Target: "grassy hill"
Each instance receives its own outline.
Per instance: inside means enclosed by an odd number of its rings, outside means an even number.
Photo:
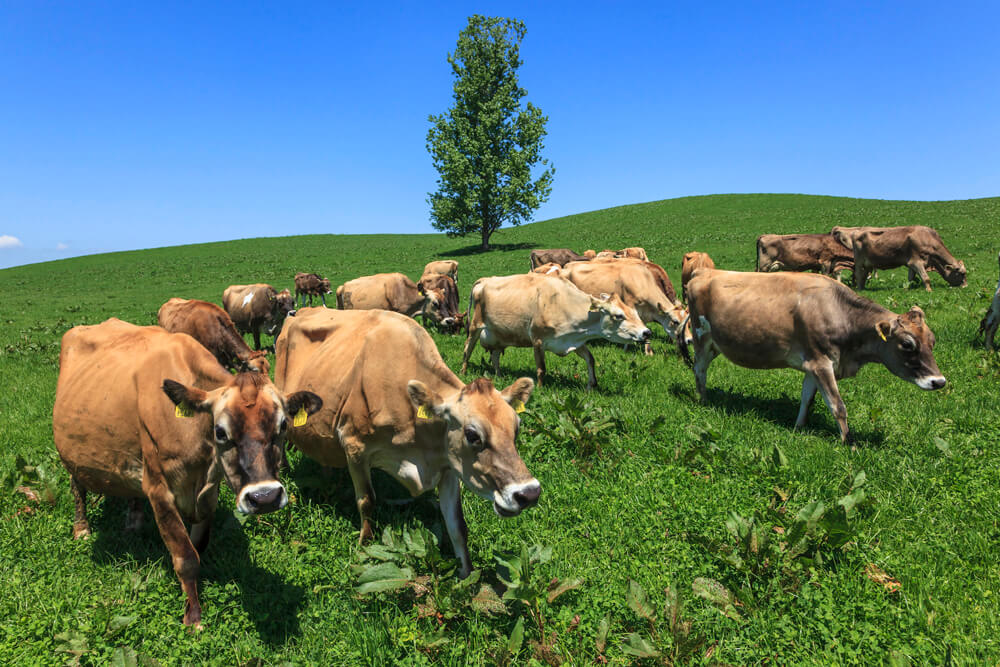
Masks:
[[[1000,597],[997,385],[999,357],[972,340],[996,285],[1000,227],[1000,200],[901,202],[793,195],[718,195],[625,206],[531,224],[494,235],[495,250],[479,254],[475,239],[449,239],[440,235],[324,235],[244,240],[92,256],[0,270],[0,582],[0,662],[5,664],[81,662],[99,664],[137,654],[168,664],[213,662],[231,664],[527,663],[527,659],[632,662],[644,643],[667,658],[695,662],[863,663],[997,662],[1000,657]],[[73,507],[68,480],[52,445],[51,424],[60,337],[69,327],[116,317],[140,324],[154,324],[158,306],[173,296],[219,301],[226,285],[259,281],[290,288],[295,271],[318,271],[336,284],[360,275],[399,270],[415,278],[430,258],[457,258],[463,301],[476,277],[527,271],[530,248],[603,249],[639,245],[678,282],[680,258],[688,249],[708,251],[721,269],[753,270],[758,234],[827,231],[834,225],[930,224],[969,269],[969,288],[951,288],[932,273],[933,293],[907,287],[905,269],[881,272],[864,294],[898,312],[920,305],[937,337],[936,358],[950,385],[940,392],[923,392],[873,365],[840,385],[858,448],[842,446],[830,413],[819,401],[805,430],[793,431],[802,375],[793,371],[750,371],[717,359],[709,373],[710,404],[697,404],[692,375],[658,329],[655,358],[609,345],[594,345],[600,388],[587,394],[584,364],[578,357],[548,358],[552,381],[532,396],[518,448],[544,488],[539,506],[514,519],[500,520],[486,503],[465,493],[472,556],[485,581],[496,582],[497,556],[537,544],[552,548],[553,559],[534,568],[536,581],[582,579],[582,586],[540,606],[546,637],[520,601],[492,617],[454,602],[454,616],[424,616],[412,593],[355,594],[358,522],[349,476],[342,470],[330,476],[295,452],[285,478],[295,501],[281,513],[242,521],[233,514],[233,493],[224,488],[201,578],[205,631],[191,634],[180,623],[184,599],[148,508],[146,526],[137,534],[123,534],[124,501],[91,500],[92,539],[75,543],[70,537]],[[432,494],[409,503],[401,486],[376,473],[376,529],[426,526],[440,534],[442,523]],[[530,350],[511,350],[503,356],[498,386],[535,373]],[[464,337],[433,334],[445,361],[457,371]],[[655,619],[640,618],[631,582],[647,592]],[[684,607],[673,627],[663,607],[671,587]],[[488,373],[487,358],[478,350],[465,380]],[[508,639],[523,616],[524,640],[512,659]],[[43,496],[35,503],[15,489],[26,483]],[[794,520],[813,517],[800,544]]]

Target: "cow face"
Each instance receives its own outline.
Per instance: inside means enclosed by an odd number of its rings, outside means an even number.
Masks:
[[[289,290],[285,289],[275,295],[272,302],[271,320],[264,331],[269,335],[275,337],[279,335],[286,317],[294,315],[295,309],[294,299]]]
[[[905,314],[881,321],[876,324],[876,330],[881,341],[880,357],[883,363],[892,373],[905,380],[909,381],[926,390],[940,389],[945,386],[946,380],[938,368],[932,352],[935,342],[934,334],[926,325],[923,311],[915,306]]]
[[[454,398],[446,401],[420,381],[413,380],[408,383],[407,390],[417,416],[417,422],[428,420],[443,422],[445,447],[450,465],[461,477],[466,485],[478,495],[493,502],[494,511],[502,517],[510,517],[537,503],[541,490],[540,483],[530,473],[517,451],[515,444],[520,422],[517,412],[522,411],[534,388],[534,382],[528,378],[521,378],[501,392],[496,390],[490,380],[481,378],[465,386]]]
[[[331,293],[330,280],[325,278],[320,280],[320,290],[322,293],[329,294]]]
[[[261,372],[249,372],[236,375],[230,383],[210,392],[187,386],[169,379],[163,381],[163,390],[178,409],[178,415],[187,410],[210,413],[212,417],[211,429],[204,438],[215,447],[217,461],[229,485],[237,496],[237,509],[244,514],[268,513],[282,508],[287,504],[288,496],[277,475],[287,431],[291,420],[304,411],[307,416],[321,409],[322,400],[311,392],[301,391],[284,398]]]
[[[626,305],[617,294],[613,295],[601,294],[600,297],[591,297],[591,317],[599,317],[601,335],[609,341],[625,344],[636,342],[644,342],[650,339],[651,332],[642,321],[634,307]]]
[[[463,318],[458,311],[458,295],[454,280],[449,276],[437,274],[423,277],[417,285],[419,291],[425,298],[423,309],[424,315],[432,320],[441,329],[448,332],[453,332],[458,330],[462,323]]]
[[[943,266],[940,272],[947,282],[952,286],[956,286],[967,287],[967,279],[966,281],[967,272],[964,261],[959,261],[958,264],[947,264]]]

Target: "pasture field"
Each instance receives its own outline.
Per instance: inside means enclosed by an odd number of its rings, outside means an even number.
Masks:
[[[496,233],[492,252],[478,253],[475,240],[432,235],[327,235],[245,240],[86,257],[0,270],[0,664],[495,664],[564,663],[995,664],[1000,660],[1000,518],[998,386],[1000,357],[973,340],[997,281],[1000,199],[919,203],[789,195],[719,195],[627,206],[537,223]],[[906,286],[906,268],[881,272],[864,294],[899,313],[919,304],[937,337],[936,358],[950,384],[939,392],[924,392],[872,364],[840,384],[857,447],[840,445],[835,422],[820,400],[804,430],[794,431],[802,375],[794,371],[751,371],[718,358],[709,372],[710,404],[697,404],[693,376],[660,329],[654,326],[654,358],[609,344],[593,345],[600,387],[588,394],[583,360],[548,356],[551,381],[534,393],[525,415],[518,449],[543,488],[540,504],[514,519],[499,519],[487,502],[465,493],[469,546],[481,579],[465,594],[446,571],[452,555],[445,537],[443,566],[413,547],[407,560],[421,584],[396,591],[358,594],[359,520],[347,471],[327,473],[295,451],[284,478],[294,499],[283,512],[244,520],[233,513],[233,493],[224,487],[200,581],[205,629],[197,634],[181,625],[184,599],[149,509],[141,532],[124,534],[125,502],[90,496],[91,539],[71,540],[73,505],[68,479],[52,444],[51,421],[61,335],[72,325],[97,323],[111,316],[152,325],[159,306],[173,295],[219,302],[226,285],[261,281],[290,288],[295,271],[316,271],[337,284],[360,275],[399,270],[416,279],[430,258],[457,258],[463,307],[476,277],[525,272],[530,248],[644,248],[678,286],[681,255],[690,249],[708,251],[720,269],[753,270],[757,234],[827,231],[834,225],[930,224],[968,267],[968,288],[951,288],[932,272],[933,293]],[[376,471],[376,534],[443,530],[433,493],[408,503],[403,488]],[[518,597],[499,604],[478,587],[485,583],[503,594],[504,561],[540,546],[552,554],[523,571]],[[497,386],[535,373],[530,349],[505,353]],[[465,337],[433,334],[445,361],[457,372]],[[488,358],[479,347],[465,380],[489,373]],[[551,600],[550,581],[577,586]],[[24,485],[39,494],[36,502],[17,489]]]

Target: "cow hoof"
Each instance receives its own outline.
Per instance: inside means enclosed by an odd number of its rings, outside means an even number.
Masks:
[[[91,531],[89,526],[75,526],[73,532],[73,540],[82,539],[87,539],[91,535]]]

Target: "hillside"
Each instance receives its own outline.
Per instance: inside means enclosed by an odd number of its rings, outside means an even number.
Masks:
[[[290,288],[295,271],[318,271],[336,285],[360,275],[399,270],[415,279],[430,258],[457,258],[463,307],[476,277],[525,272],[532,247],[613,248],[642,245],[678,286],[680,258],[689,249],[709,252],[720,269],[753,270],[755,237],[763,233],[826,232],[833,226],[929,224],[969,269],[967,289],[950,288],[932,273],[933,293],[906,287],[906,269],[882,272],[863,294],[898,312],[919,304],[938,339],[935,356],[950,385],[939,392],[923,392],[873,365],[840,385],[858,448],[842,446],[829,410],[818,400],[805,430],[793,431],[802,375],[793,371],[750,371],[717,359],[709,373],[710,404],[697,404],[692,374],[656,326],[652,358],[610,345],[595,345],[599,390],[586,394],[584,364],[576,356],[547,358],[553,381],[534,393],[518,448],[544,489],[539,507],[504,521],[472,493],[464,494],[473,563],[495,582],[496,556],[539,543],[553,548],[554,560],[537,568],[542,580],[582,578],[581,587],[540,608],[556,640],[550,651],[529,646],[540,634],[528,617],[517,663],[568,655],[584,663],[596,661],[601,620],[609,619],[606,658],[621,665],[634,659],[626,649],[630,633],[642,633],[660,653],[685,661],[683,633],[670,631],[663,612],[665,587],[676,586],[692,636],[704,635],[695,657],[731,664],[886,661],[985,663],[1000,661],[1000,568],[997,563],[1000,451],[996,404],[1000,357],[972,340],[997,283],[997,252],[1000,248],[1000,198],[941,202],[906,202],[795,195],[716,195],[624,206],[530,224],[494,234],[492,252],[478,253],[477,240],[431,235],[319,235],[244,240],[90,256],[0,270],[0,539],[5,557],[0,559],[0,663],[61,663],[74,637],[86,663],[106,663],[121,646],[166,663],[215,661],[229,664],[443,662],[495,663],[507,660],[507,639],[525,610],[518,602],[492,617],[465,610],[448,620],[421,617],[405,593],[360,597],[353,592],[359,522],[347,472],[327,475],[295,452],[286,479],[297,500],[281,514],[235,521],[232,492],[225,488],[200,578],[206,630],[194,636],[180,626],[183,597],[151,515],[137,537],[121,533],[126,504],[113,498],[90,502],[94,537],[83,543],[70,539],[73,505],[68,480],[52,445],[51,412],[58,370],[59,337],[71,326],[117,317],[140,324],[154,324],[158,307],[173,295],[216,301],[229,284],[255,282]],[[422,525],[440,531],[441,517],[431,496],[405,504],[403,489],[382,474],[376,478],[376,528]],[[764,535],[781,542],[798,511],[824,503],[826,522],[810,529],[805,556],[781,566],[790,546],[760,547]],[[496,385],[535,373],[530,350],[508,350]],[[717,580],[738,598],[726,615],[696,591],[698,577]],[[736,545],[739,519],[755,521],[757,552],[737,550],[740,564],[718,545]],[[626,599],[631,579],[648,592],[657,620],[641,620]],[[464,337],[433,334],[445,361],[457,372]],[[863,502],[838,524],[839,504],[864,470]],[[25,483],[51,492],[54,504],[29,502],[15,488]],[[465,381],[487,373],[487,358],[478,350]],[[605,424],[593,438],[575,433]],[[881,570],[891,581],[875,584]]]

